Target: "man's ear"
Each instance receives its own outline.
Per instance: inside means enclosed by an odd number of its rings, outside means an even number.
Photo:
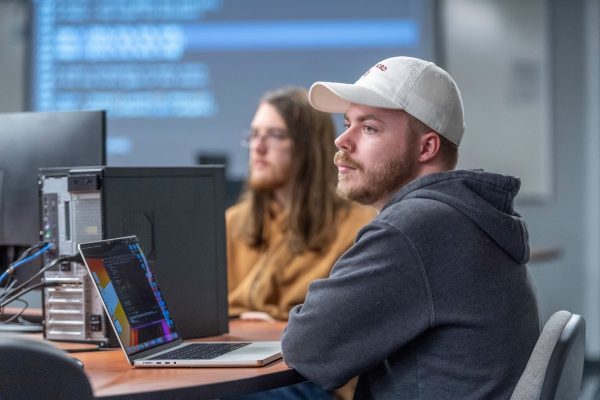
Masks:
[[[420,141],[420,148],[419,161],[423,163],[431,160],[439,153],[441,144],[441,140],[438,134],[432,131],[431,131],[421,136]]]

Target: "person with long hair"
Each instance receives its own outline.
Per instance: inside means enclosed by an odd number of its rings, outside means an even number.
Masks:
[[[352,245],[359,229],[375,216],[374,210],[342,199],[336,194],[337,171],[332,162],[335,152],[335,128],[330,115],[316,110],[309,103],[306,90],[298,87],[285,87],[263,94],[244,143],[249,147],[249,175],[244,192],[239,202],[226,212],[229,300],[229,315],[250,318],[287,320],[289,309],[303,302],[309,283],[317,279],[328,277],[332,266],[339,256]]]

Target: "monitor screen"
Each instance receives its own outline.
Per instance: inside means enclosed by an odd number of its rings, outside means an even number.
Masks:
[[[122,238],[82,244],[79,245],[80,252],[102,299],[105,308],[117,335],[126,352],[131,355],[174,341],[180,338],[172,318],[168,310],[163,296],[141,248],[135,237]]]
[[[292,1],[270,0],[87,0],[32,0],[32,41],[30,106],[32,110],[106,109],[108,113],[108,164],[118,166],[173,166],[194,165],[201,156],[215,156],[227,159],[227,178],[236,180],[245,178],[247,167],[247,150],[240,145],[243,133],[247,130],[263,91],[286,85],[296,85],[308,88],[315,80],[353,82],[369,67],[388,57],[403,55],[435,60],[435,0],[354,0],[334,1],[312,0]],[[336,116],[340,130],[344,121]]]
[[[40,241],[40,221],[38,175],[38,168],[55,167],[68,167],[104,165],[106,160],[105,151],[105,111],[83,111],[65,112],[33,112],[0,114],[0,246],[30,246]]]

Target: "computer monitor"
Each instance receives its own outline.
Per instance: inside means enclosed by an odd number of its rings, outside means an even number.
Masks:
[[[38,169],[45,167],[66,167],[104,165],[106,161],[106,116],[104,111],[64,111],[62,112],[29,112],[0,114],[0,251],[6,253],[6,248],[27,247],[40,241],[40,220],[38,182]]]

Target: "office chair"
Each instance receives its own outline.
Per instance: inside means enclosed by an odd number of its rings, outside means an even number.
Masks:
[[[510,400],[564,400],[577,399],[579,393],[583,371],[585,340],[585,320],[579,315],[573,314],[567,311],[558,311],[551,316],[545,325],[532,353],[524,371],[512,395]]]
[[[90,384],[83,370],[77,361],[64,352],[47,343],[22,338],[15,335],[1,335],[0,340],[0,399],[39,399],[43,400],[58,399],[94,399]]]

